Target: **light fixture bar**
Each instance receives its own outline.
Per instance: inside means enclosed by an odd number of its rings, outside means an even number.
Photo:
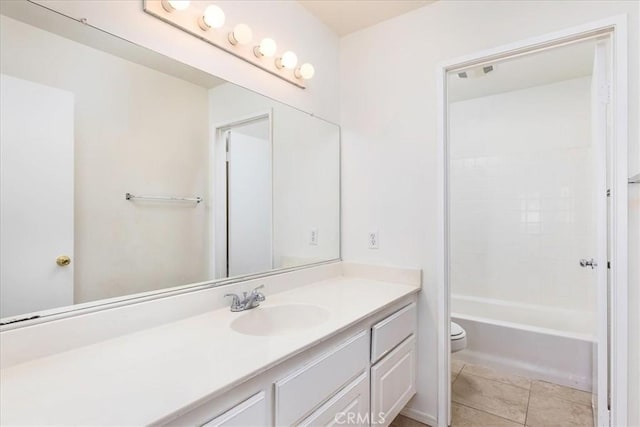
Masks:
[[[295,70],[283,68],[279,69],[275,66],[273,58],[263,57],[258,57],[254,51],[254,44],[248,44],[244,46],[238,44],[234,45],[229,42],[229,31],[221,29],[202,30],[202,11],[198,11],[192,8],[178,11],[170,12],[163,5],[163,0],[143,0],[143,10],[147,13],[230,54],[302,89],[306,88],[303,79],[296,77]]]

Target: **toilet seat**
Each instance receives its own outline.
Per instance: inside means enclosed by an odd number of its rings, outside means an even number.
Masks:
[[[461,326],[454,322],[451,322],[450,326],[451,334],[451,352],[453,353],[464,349],[467,345],[466,332]]]
[[[451,332],[451,339],[460,339],[466,336],[466,332],[464,330],[461,326],[454,322],[451,322],[451,328],[450,326]]]

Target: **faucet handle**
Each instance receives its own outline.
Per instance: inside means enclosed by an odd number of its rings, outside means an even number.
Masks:
[[[260,302],[262,302],[266,300],[266,296],[257,290],[264,288],[264,285],[260,285],[253,290],[251,294],[254,295],[255,299],[255,301]]]
[[[232,309],[240,307],[241,303],[240,302],[240,298],[237,294],[233,293],[228,293],[223,296],[225,297],[232,297],[232,301],[231,308]]]

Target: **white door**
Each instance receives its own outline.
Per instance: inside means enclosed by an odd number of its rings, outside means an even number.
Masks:
[[[56,261],[58,256],[69,256],[73,261],[74,223],[74,98],[73,93],[1,74],[0,144],[0,317],[4,318],[73,304],[73,263],[60,267]]]
[[[227,214],[228,264],[228,277],[272,270],[272,215],[271,192],[271,151],[268,122],[266,119],[246,125],[235,127],[227,132],[227,182],[228,210]]]
[[[593,355],[593,403],[597,426],[609,426],[609,347],[608,343],[609,327],[608,251],[607,174],[607,162],[608,110],[610,89],[608,68],[609,40],[605,39],[597,43],[595,51],[592,84],[592,135],[594,148],[596,196],[594,203],[596,212],[597,253],[594,255],[593,266],[589,265],[592,259],[587,259],[582,263],[585,268],[590,268],[596,276],[596,337]]]

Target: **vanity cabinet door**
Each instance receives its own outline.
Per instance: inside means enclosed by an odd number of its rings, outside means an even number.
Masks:
[[[265,425],[267,405],[264,392],[260,392],[243,402],[204,424],[203,427],[232,426],[242,427],[251,426],[260,426]]]
[[[365,426],[369,426],[369,373],[365,371],[337,394],[307,418],[298,425],[304,427],[332,426],[336,425]]]
[[[399,414],[402,409],[415,394],[416,390],[416,355],[415,336],[413,334],[371,368],[371,409],[372,419],[380,421],[384,418],[384,422],[378,422],[378,424],[386,426]]]

